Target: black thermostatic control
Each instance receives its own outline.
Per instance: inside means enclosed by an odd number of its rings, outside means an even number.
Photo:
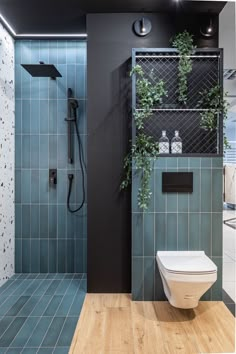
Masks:
[[[165,193],[173,193],[171,192],[180,193],[192,193],[193,191],[193,172],[163,172],[162,175],[162,192]]]

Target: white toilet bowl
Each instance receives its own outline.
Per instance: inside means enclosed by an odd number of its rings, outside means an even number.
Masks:
[[[157,262],[163,284],[165,295],[172,306],[185,309],[193,308],[198,306],[198,302],[201,297],[214,283],[217,279],[217,266],[206,256],[204,251],[158,251],[156,257]]]

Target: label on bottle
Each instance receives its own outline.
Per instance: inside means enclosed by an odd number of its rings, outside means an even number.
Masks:
[[[159,142],[159,154],[169,154],[169,143],[167,142]]]
[[[171,152],[172,154],[177,153],[182,153],[182,142],[173,142],[171,145]]]

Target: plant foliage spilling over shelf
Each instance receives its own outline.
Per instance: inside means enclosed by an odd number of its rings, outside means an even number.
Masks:
[[[138,171],[136,172],[141,172],[141,184],[138,190],[138,204],[141,209],[146,210],[148,207],[149,202],[152,194],[149,186],[152,169],[153,158],[157,158],[159,151],[158,143],[153,141],[152,137],[149,136],[142,133],[140,133],[136,138],[135,144],[131,145],[131,150],[125,158],[124,162],[125,176],[124,180],[121,184],[121,189],[126,189],[131,182],[132,176],[132,167],[134,162],[134,168]]]
[[[146,119],[152,115],[152,109],[157,106],[161,104],[164,96],[167,96],[167,92],[165,89],[163,80],[157,81],[154,75],[153,70],[150,71],[149,78],[145,77],[142,69],[140,65],[135,65],[130,73],[130,76],[136,74],[136,94],[138,101],[138,105],[139,109],[134,109],[134,117],[136,124],[137,129],[139,130],[143,128],[143,124],[145,119]]]
[[[175,37],[171,39],[172,46],[178,49],[180,56],[178,68],[179,71],[178,74],[179,81],[178,90],[179,97],[178,98],[179,102],[185,104],[186,106],[187,100],[187,96],[188,82],[187,78],[189,73],[191,73],[192,69],[192,62],[191,57],[190,57],[192,53],[194,48],[195,48],[193,44],[193,37],[190,33],[185,30],[184,32],[180,33],[178,33]]]
[[[218,85],[208,90],[203,90],[200,94],[201,97],[198,103],[198,106],[206,110],[200,113],[201,119],[201,127],[207,130],[213,131],[218,128],[218,123],[219,115],[222,114],[223,118],[223,123],[224,121],[223,127],[225,127],[225,122],[227,118],[229,105],[225,97],[227,97],[227,92],[223,98],[220,86]],[[230,148],[230,144],[228,142],[227,138],[224,133],[224,145],[225,149]]]
[[[149,186],[152,169],[153,158],[157,158],[159,151],[158,143],[154,141],[152,137],[140,132],[143,127],[144,120],[152,115],[152,109],[162,102],[162,97],[167,96],[167,92],[164,87],[164,83],[162,80],[155,82],[156,80],[153,74],[153,71],[151,71],[148,78],[145,76],[141,66],[137,65],[131,70],[130,75],[136,75],[136,93],[139,109],[134,109],[134,118],[136,123],[137,133],[136,139],[124,161],[125,177],[120,188],[123,189],[127,188],[131,182],[132,176],[132,167],[134,162],[135,169],[141,173],[141,184],[138,190],[138,204],[141,209],[146,210],[147,208],[152,194]]]

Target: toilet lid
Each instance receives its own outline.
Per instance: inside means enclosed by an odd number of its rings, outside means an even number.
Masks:
[[[179,273],[188,273],[186,274],[193,273],[191,274],[215,273],[217,270],[217,266],[206,256],[204,251],[180,251],[176,252],[168,251],[158,251],[157,254],[157,259],[166,270],[170,272]]]

